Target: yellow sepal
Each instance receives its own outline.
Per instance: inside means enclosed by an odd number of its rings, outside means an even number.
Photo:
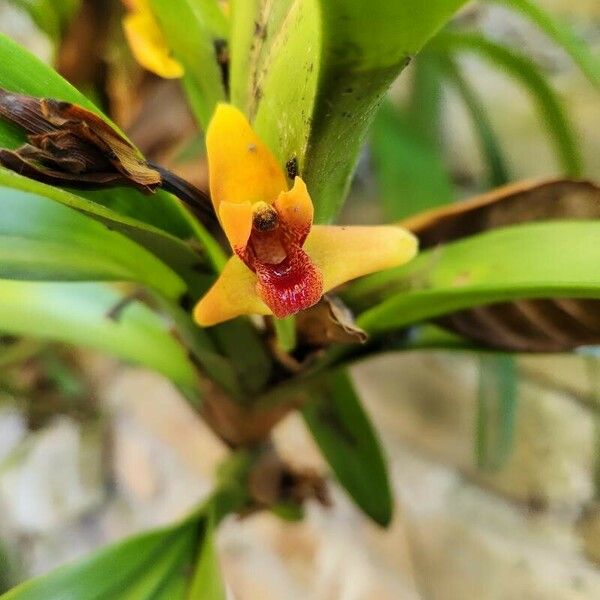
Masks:
[[[398,226],[313,226],[303,248],[323,275],[324,293],[348,281],[367,274],[401,265],[409,261],[416,255],[418,248],[417,238],[408,231]]]
[[[130,48],[137,62],[145,68],[161,77],[169,79],[183,77],[184,69],[182,65],[172,57],[163,35],[147,3],[139,1],[135,3],[135,12],[128,13],[123,19],[123,26],[125,35]]]
[[[206,135],[206,143],[209,169],[210,191],[215,210],[219,215],[219,205],[223,202],[239,203],[263,201],[272,204],[283,190],[287,190],[287,182],[282,169],[269,149],[257,136],[244,115],[236,108],[229,104],[218,104],[210,123]]]
[[[200,325],[206,327],[246,314],[271,314],[271,312],[258,295],[256,288],[257,279],[255,274],[234,254],[226,264],[218,279],[203,298],[199,301],[194,310],[194,319]]]

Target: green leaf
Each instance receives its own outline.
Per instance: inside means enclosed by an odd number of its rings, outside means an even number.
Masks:
[[[487,163],[488,173],[488,179],[490,186],[495,187],[503,185],[510,180],[509,172],[500,146],[485,109],[476,93],[466,79],[462,75],[456,62],[452,60],[450,56],[439,57],[446,75],[461,97],[470,115],[478,138],[482,153]]]
[[[189,599],[215,600],[226,600],[227,597],[221,576],[214,535],[214,529],[212,518],[207,518],[206,525],[202,541],[199,548],[197,559],[189,590]]]
[[[387,526],[392,521],[393,503],[385,458],[375,431],[361,404],[350,378],[344,370],[338,370],[321,379],[310,391],[310,400],[304,405],[302,413],[308,428],[338,479],[359,507],[380,526]]]
[[[198,123],[205,130],[214,110],[216,103],[225,99],[225,94],[220,67],[217,60],[210,24],[223,28],[223,22],[218,22],[219,9],[214,2],[193,0],[151,0],[151,6],[169,46],[177,59],[184,66],[185,72],[183,82],[191,108]]]
[[[280,319],[274,318],[273,322],[277,340],[277,343],[283,352],[290,352],[295,348],[297,343],[295,316],[291,316],[286,318]]]
[[[174,273],[150,253],[120,234],[109,230],[103,225],[72,210],[34,194],[0,186],[0,210],[3,216],[0,222],[0,278],[10,279],[69,281],[132,281],[148,286],[172,299],[177,299],[186,289],[185,283]]]
[[[13,559],[2,540],[0,540],[0,595],[14,585],[17,580],[17,572],[18,570]]]
[[[356,321],[359,326],[371,332],[402,327],[456,311],[481,305],[526,298],[600,298],[600,280],[597,275],[600,262],[600,245],[589,241],[600,239],[600,221],[577,221],[573,220],[531,223],[496,229],[475,236],[464,238],[424,252],[406,266],[372,275],[350,286],[344,297],[350,306],[359,307],[364,301],[382,294],[387,299],[363,312]]]
[[[511,451],[514,437],[518,384],[518,376],[516,362],[513,356],[506,354],[486,354],[479,354],[479,380],[477,409],[475,447],[478,466],[483,469],[498,469],[505,463]]]
[[[203,257],[193,252],[190,247],[181,240],[156,228],[131,218],[123,216],[109,209],[67,191],[32,180],[0,168],[0,186],[22,192],[26,192],[47,199],[48,203],[58,203],[78,211],[102,223],[109,229],[113,229],[135,241],[158,257],[186,281],[193,297],[198,297],[207,290],[213,278],[207,273],[202,273]]]
[[[25,582],[1,596],[2,600],[97,600],[107,598],[117,598],[121,600],[137,600],[153,598],[155,593],[159,592],[163,583],[171,577],[174,569],[183,565],[194,551],[197,522],[187,521],[182,524],[152,531],[133,537],[97,552],[79,562],[55,570],[46,575]]]
[[[519,80],[531,94],[536,103],[544,124],[555,143],[557,155],[566,174],[576,177],[582,172],[582,160],[579,148],[570,122],[559,99],[540,71],[538,66],[527,58],[511,50],[476,33],[464,33],[444,31],[435,38],[430,47],[447,52],[466,51],[474,53],[489,61],[511,76]]]
[[[233,6],[231,41],[231,100],[249,115],[257,131],[275,153],[283,166],[293,156],[298,160],[301,175],[305,178],[315,205],[317,222],[329,222],[338,211],[344,199],[362,143],[379,104],[389,86],[407,62],[450,17],[464,4],[464,0],[436,0],[425,3],[409,0],[394,3],[387,0],[283,0],[276,2],[265,0],[237,0]]]
[[[454,196],[453,189],[439,154],[413,124],[410,115],[404,115],[387,102],[381,108],[372,127],[371,146],[379,194],[383,205],[386,221],[397,220],[439,205],[451,202]]]
[[[421,138],[425,140],[432,149],[438,150],[441,144],[441,119],[443,95],[442,84],[443,78],[436,56],[429,53],[425,50],[419,53],[413,61],[411,71],[411,86],[408,107],[408,114],[412,122],[414,131],[419,133]]]
[[[228,39],[230,25],[229,20],[226,16],[222,7],[222,2],[220,5],[220,0],[187,0],[192,8],[199,16],[206,25],[215,39],[224,40]]]
[[[220,352],[229,358],[235,370],[243,390],[251,394],[257,393],[263,389],[269,380],[273,369],[273,363],[265,348],[262,338],[247,318],[239,318],[218,325],[211,330],[211,334]]]
[[[104,206],[123,216],[133,218],[183,239],[196,238],[203,240],[198,230],[199,226],[174,196],[163,191],[147,196],[132,188],[91,191],[76,191],[79,197],[88,199],[100,206]],[[0,34],[0,87],[13,91],[38,97],[48,97],[75,103],[95,113],[114,126],[90,101],[54,71],[7,37]],[[0,147],[15,149],[25,141],[25,133],[15,126],[0,119]]]
[[[69,343],[99,350],[157,371],[187,389],[194,390],[197,386],[195,368],[189,360],[186,351],[170,334],[167,323],[147,307],[139,302],[133,302],[123,310],[118,320],[109,319],[108,315],[123,298],[122,294],[107,285],[95,283],[55,283],[0,280],[0,331],[16,335],[26,335]]]
[[[595,87],[600,88],[600,60],[593,55],[585,41],[580,38],[568,25],[554,18],[547,12],[528,0],[491,0],[505,5],[522,14],[540,28],[549,38],[566,51]]]

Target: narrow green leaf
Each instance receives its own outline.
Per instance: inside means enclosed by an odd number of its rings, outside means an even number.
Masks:
[[[411,64],[411,86],[407,111],[415,132],[419,133],[421,138],[426,141],[433,150],[437,150],[441,143],[441,120],[443,93],[442,88],[443,76],[436,56],[424,50],[417,55]]]
[[[544,124],[555,143],[557,155],[565,173],[575,177],[581,174],[582,162],[579,148],[570,122],[559,99],[540,71],[537,65],[527,58],[479,34],[444,31],[433,40],[431,47],[445,51],[466,51],[474,53],[489,61],[511,76],[519,80],[531,94],[536,103]]]
[[[258,393],[265,387],[272,373],[273,364],[260,335],[248,320],[244,318],[239,318],[221,324],[211,330],[211,334],[219,351],[228,357],[235,369],[242,388],[250,394]]]
[[[521,13],[543,31],[549,38],[566,51],[594,86],[600,88],[600,61],[597,56],[593,55],[588,46],[568,25],[553,17],[545,10],[528,0],[491,0],[503,4]]]
[[[517,403],[518,379],[516,364],[514,357],[507,354],[492,354],[486,353],[479,355],[479,378],[475,440],[475,449],[478,466],[483,469],[498,469],[504,464],[508,457],[512,448],[514,434]]]
[[[223,5],[219,3],[219,0],[188,0],[191,7],[199,14],[208,27],[214,38],[224,40],[228,40],[229,30],[229,19],[225,16]]]
[[[397,220],[452,201],[454,196],[452,185],[439,154],[413,125],[410,115],[404,115],[387,102],[378,113],[372,129],[371,146],[377,183],[386,221]]]
[[[183,82],[191,108],[199,125],[205,130],[212,115],[216,103],[225,99],[225,92],[222,80],[222,73],[217,61],[213,37],[207,18],[205,5],[211,5],[205,0],[202,4],[196,0],[151,0],[151,5],[167,41],[178,61],[184,66],[185,72]],[[215,13],[209,9],[208,13],[214,26]]]
[[[195,523],[187,522],[175,526],[159,529],[133,537],[109,547],[84,559],[77,563],[60,568],[48,574],[26,582],[20,585],[1,596],[2,600],[98,600],[106,598],[117,598],[124,600],[137,600],[151,598],[154,590],[159,586],[161,577],[169,574],[174,560],[180,560],[182,548],[189,547],[189,552],[193,552],[193,545],[189,543],[189,539],[194,530]]]
[[[214,529],[212,518],[207,518],[206,525],[203,534],[202,541],[199,546],[198,553],[194,570],[189,588],[189,598],[203,600],[226,600],[226,593],[221,576],[214,535]]]
[[[302,411],[306,424],[339,481],[359,507],[378,524],[385,527],[391,522],[393,508],[393,503],[386,463],[376,432],[363,408],[348,374],[341,369],[322,378],[310,391],[311,396]]]
[[[0,280],[0,331],[16,335],[25,335],[54,340],[96,349],[155,370],[187,389],[195,389],[197,385],[195,370],[184,349],[170,334],[167,323],[147,307],[139,302],[133,302],[124,309],[118,320],[109,319],[108,314],[122,299],[123,295],[107,285],[92,283],[47,283]]]
[[[177,305],[160,297],[155,297],[162,311],[172,319],[177,331],[177,335],[189,350],[205,374],[209,376],[211,380],[218,384],[229,394],[240,401],[245,397],[238,378],[238,373],[232,362],[218,352],[216,345],[208,331],[196,325],[190,313],[184,310]]]
[[[28,179],[0,168],[0,186],[45,198],[50,203],[58,203],[78,211],[104,224],[108,229],[112,229],[132,239],[158,257],[184,279],[190,288],[192,296],[197,297],[206,291],[213,280],[209,273],[201,273],[205,261],[181,240],[165,232],[132,218],[123,216],[98,204],[64,190]],[[204,269],[211,269],[206,265]]]
[[[330,221],[340,208],[350,182],[360,148],[380,102],[389,86],[407,62],[450,17],[464,4],[464,0],[436,0],[431,2],[375,0],[367,4],[362,0],[283,0],[276,2],[265,0],[238,0],[233,6],[231,41],[231,100],[249,115],[259,133],[275,153],[283,166],[290,158],[295,157],[315,203],[317,223]]]
[[[178,276],[151,254],[124,236],[109,230],[103,225],[66,207],[30,193],[0,186],[0,207],[3,217],[0,223],[0,278],[10,279],[69,281],[130,281],[149,286],[172,299],[176,299],[185,291],[186,285]]]
[[[350,286],[344,297],[350,306],[358,307],[366,300],[383,296],[387,299],[363,312],[357,319],[357,325],[371,332],[406,326],[459,310],[481,305],[526,298],[600,298],[600,244],[590,242],[600,239],[600,221],[553,221],[526,224],[492,230],[488,232],[462,239],[422,253],[413,261],[404,267],[374,274]]]
[[[14,585],[17,580],[17,572],[18,570],[13,559],[2,540],[0,540],[0,595],[4,592]]]
[[[493,187],[497,187],[507,183],[510,179],[509,171],[500,146],[485,109],[476,93],[469,83],[461,73],[457,64],[450,56],[439,57],[444,69],[444,73],[460,95],[470,115],[483,154],[487,163],[489,184]]]
[[[297,341],[296,336],[296,324],[294,316],[293,316],[282,319],[275,319],[273,320],[278,346],[285,352],[291,352],[296,346]]]

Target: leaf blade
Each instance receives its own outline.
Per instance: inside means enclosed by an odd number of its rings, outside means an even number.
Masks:
[[[39,338],[55,340],[103,351],[122,359],[153,369],[187,389],[195,389],[197,385],[195,370],[182,346],[170,335],[167,324],[147,307],[137,302],[131,303],[121,315],[118,321],[108,318],[108,314],[124,297],[114,289],[98,283],[59,283],[0,280],[0,330],[16,335],[32,335]]]
[[[102,280],[123,281],[132,281],[149,286],[172,299],[177,299],[185,289],[185,283],[167,267],[143,248],[118,233],[107,230],[103,225],[65,207],[33,194],[0,186],[0,208],[4,215],[0,228],[0,278],[11,279],[69,281],[98,281]]]
[[[511,450],[515,432],[518,383],[518,376],[515,358],[507,354],[479,354],[477,406],[475,442],[475,450],[478,467],[482,469],[498,469],[506,462]]]
[[[509,171],[501,148],[483,105],[475,92],[460,72],[457,64],[449,57],[441,57],[444,70],[446,75],[459,94],[470,115],[475,131],[479,139],[479,143],[482,153],[485,157],[487,164],[489,184],[494,187],[506,184],[510,179]]]
[[[189,246],[172,235],[130,217],[121,215],[107,208],[67,191],[32,180],[0,168],[0,186],[36,195],[76,210],[125,235],[151,252],[168,265],[190,285],[192,295],[199,296],[208,288],[211,282],[211,276],[202,273],[203,262],[202,257],[192,251]]]
[[[2,600],[94,600],[112,597],[119,593],[119,599],[147,597],[139,595],[136,591],[150,590],[157,585],[156,579],[163,575],[163,571],[170,563],[192,528],[191,524],[179,525],[156,530],[133,537],[104,549],[85,558],[80,562],[65,566],[40,577],[25,582],[1,596]]]
[[[424,252],[402,272],[405,283],[415,276],[420,280],[416,288],[407,290],[362,313],[356,321],[360,326],[371,332],[404,326],[475,306],[526,298],[600,298],[600,280],[597,275],[600,262],[600,244],[589,246],[588,239],[600,239],[600,222],[577,221],[553,222],[518,225],[494,230],[450,243],[435,250]],[[401,272],[393,270],[376,279],[393,278]]]
[[[411,126],[408,116],[402,115],[389,104],[384,104],[375,118],[371,136],[371,148],[377,181],[386,220],[397,220],[436,206],[449,203],[454,199],[454,192],[440,157],[423,136]]]
[[[188,598],[192,599],[201,598],[204,600],[226,600],[226,593],[221,576],[215,540],[215,535],[213,519],[209,517],[206,521],[206,525],[202,541],[198,549],[194,571],[189,585]]]
[[[339,481],[357,505],[378,524],[385,527],[391,522],[393,510],[392,496],[385,458],[375,431],[361,404],[348,374],[341,369],[328,376],[312,389],[311,400],[301,409],[304,420],[317,444],[320,448]]]

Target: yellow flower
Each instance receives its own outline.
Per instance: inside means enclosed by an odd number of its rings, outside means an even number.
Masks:
[[[296,176],[290,190],[283,170],[269,149],[258,137],[243,114],[232,105],[220,104],[212,118],[206,135],[211,197],[221,225],[234,252],[214,285],[195,307],[194,318],[201,326],[209,326],[245,314],[275,315],[280,319],[316,304],[324,293],[349,280],[376,271],[400,265],[408,261],[417,253],[417,242],[412,234],[398,226],[313,226],[313,204],[304,181]]]
[[[148,70],[164,78],[178,78],[183,76],[184,70],[182,65],[172,57],[162,32],[154,16],[148,0],[123,0],[129,12],[123,19],[123,26],[126,38],[132,52],[138,63]]]

